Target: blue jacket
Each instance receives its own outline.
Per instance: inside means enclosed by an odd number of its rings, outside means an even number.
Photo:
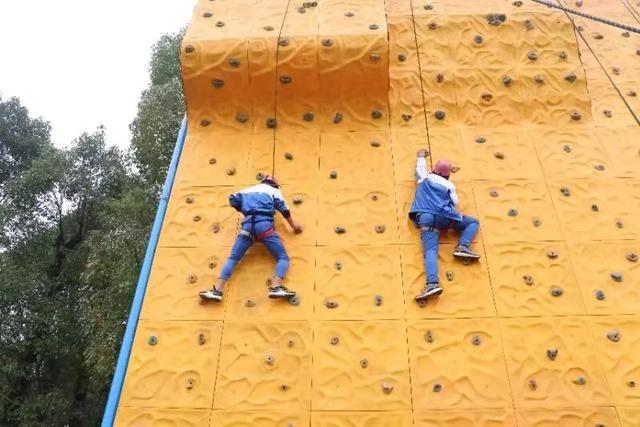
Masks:
[[[417,214],[422,213],[427,213],[445,217],[452,220],[461,221],[462,216],[455,207],[458,201],[458,197],[453,183],[446,179],[434,173],[428,173],[426,165],[426,161],[424,157],[417,157],[416,176],[418,184],[416,190],[413,203],[409,213],[410,218],[415,221]]]
[[[260,217],[261,219],[272,218],[277,210],[286,218],[290,217],[290,213],[281,191],[267,184],[261,183],[230,195],[229,200],[230,205],[247,217]]]

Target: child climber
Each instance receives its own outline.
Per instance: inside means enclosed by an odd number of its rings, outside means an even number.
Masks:
[[[427,278],[425,288],[415,297],[415,301],[422,301],[434,295],[440,295],[443,291],[439,284],[438,267],[438,261],[439,235],[441,230],[453,229],[461,232],[459,243],[454,250],[453,255],[458,258],[467,259],[480,259],[479,255],[473,252],[469,247],[479,228],[478,220],[470,216],[462,215],[456,208],[458,200],[454,184],[449,181],[452,165],[448,160],[441,160],[437,161],[431,173],[428,172],[425,158],[428,154],[427,150],[422,149],[417,152],[416,178],[418,183],[409,216],[420,230],[424,254],[424,261]]]
[[[285,248],[279,236],[274,229],[274,216],[276,210],[282,214],[297,235],[304,229],[294,221],[281,192],[277,180],[272,176],[267,176],[258,184],[229,196],[230,205],[244,215],[240,231],[232,248],[230,256],[223,267],[220,276],[212,290],[202,291],[198,294],[204,300],[221,302],[223,298],[223,288],[230,277],[235,267],[255,241],[262,242],[267,248],[277,261],[274,275],[271,286],[268,290],[268,298],[291,298],[296,294],[282,285],[282,281],[285,276],[289,266],[289,259]]]

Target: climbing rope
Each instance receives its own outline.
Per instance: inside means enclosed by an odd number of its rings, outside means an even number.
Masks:
[[[588,19],[608,25],[616,27],[627,31],[636,33],[640,35],[640,28],[636,28],[631,26],[607,19],[599,17],[572,9],[556,4],[543,0],[530,0],[532,1],[545,6],[558,9],[568,13],[583,17]]]

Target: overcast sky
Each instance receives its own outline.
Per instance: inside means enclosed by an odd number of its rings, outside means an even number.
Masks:
[[[101,124],[106,126],[109,143],[124,147],[128,145],[130,137],[128,125],[135,115],[140,94],[148,83],[148,65],[151,46],[162,33],[173,33],[187,24],[190,19],[196,0],[110,0],[106,1],[88,0],[64,0],[55,2],[48,0],[0,0],[0,92],[4,98],[18,96],[33,116],[41,116],[52,123],[54,144],[65,146],[84,131],[91,131]]]

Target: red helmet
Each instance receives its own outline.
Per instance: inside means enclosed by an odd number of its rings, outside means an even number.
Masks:
[[[262,177],[261,183],[269,185],[275,188],[279,188],[280,186],[279,182],[277,180],[274,176],[270,175],[268,175],[263,178]]]
[[[450,176],[452,169],[452,165],[450,161],[445,159],[441,159],[443,160],[438,160],[434,166],[433,171],[436,174],[447,178]]]

